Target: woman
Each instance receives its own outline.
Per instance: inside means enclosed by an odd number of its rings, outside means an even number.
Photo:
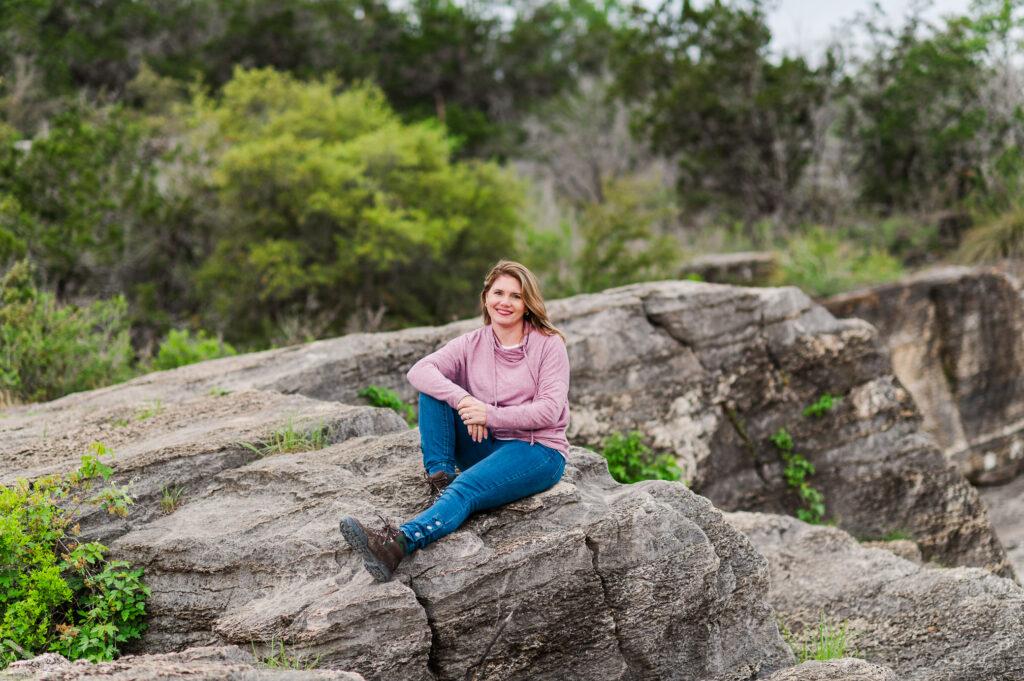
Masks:
[[[364,558],[364,566],[378,581],[388,581],[403,556],[456,530],[470,513],[500,506],[552,487],[563,475],[567,452],[569,365],[564,336],[550,322],[536,280],[526,267],[516,262],[500,261],[487,276],[481,293],[484,327],[460,336],[413,365],[407,378],[420,392],[419,422],[426,481],[439,496],[424,512],[397,528],[385,520],[382,530],[369,530],[353,517],[342,517],[339,528],[350,546]]]

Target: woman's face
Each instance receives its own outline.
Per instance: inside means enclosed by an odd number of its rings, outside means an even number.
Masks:
[[[501,275],[494,282],[486,295],[486,307],[491,319],[492,324],[508,328],[513,328],[521,324],[526,310],[526,305],[522,298],[521,285],[514,277],[507,275]]]

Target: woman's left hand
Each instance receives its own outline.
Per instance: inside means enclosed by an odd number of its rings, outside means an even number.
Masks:
[[[464,424],[468,426],[471,425],[486,425],[486,403],[472,397],[468,397],[463,399],[458,410]]]

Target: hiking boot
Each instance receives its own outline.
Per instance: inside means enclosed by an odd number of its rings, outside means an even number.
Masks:
[[[349,515],[340,519],[340,530],[350,547],[364,558],[364,568],[378,581],[389,581],[394,571],[406,553],[408,539],[394,524],[378,515],[383,523],[382,529],[377,530],[367,529],[357,520]]]
[[[424,469],[422,482],[426,489],[427,499],[422,508],[428,508],[436,502],[446,488],[456,478],[455,474],[449,474],[443,471],[439,471],[431,475]]]

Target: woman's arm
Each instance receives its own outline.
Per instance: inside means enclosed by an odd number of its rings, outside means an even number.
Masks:
[[[445,402],[457,409],[461,400],[470,395],[469,392],[454,382],[453,378],[464,374],[466,334],[451,340],[443,347],[418,361],[408,372],[407,379],[418,391]]]
[[[570,373],[567,348],[560,338],[557,342],[547,342],[539,369],[537,392],[533,400],[528,404],[504,407],[486,406],[486,425],[491,428],[533,430],[553,426],[557,421],[567,404]]]

